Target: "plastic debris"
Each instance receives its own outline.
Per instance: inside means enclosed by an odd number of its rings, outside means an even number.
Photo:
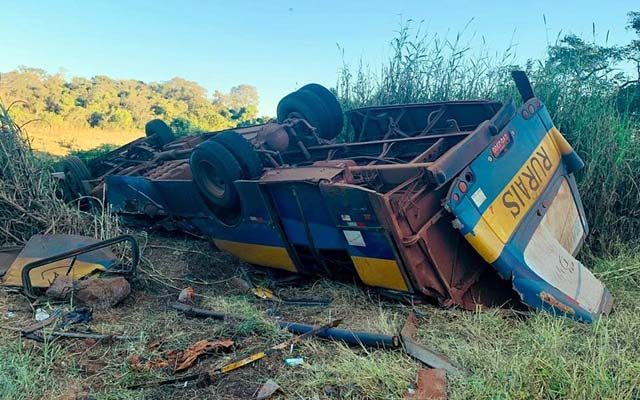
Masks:
[[[127,387],[131,390],[144,388],[155,387],[172,384],[181,383],[186,387],[188,382],[199,381],[204,383],[209,382],[216,376],[223,375],[256,362],[277,352],[280,352],[304,339],[311,337],[327,329],[333,328],[339,325],[343,319],[337,319],[327,324],[316,327],[312,330],[290,339],[267,349],[235,361],[229,363],[217,368],[213,368],[203,372],[165,380],[145,383]]]
[[[304,364],[304,358],[302,357],[294,357],[292,358],[285,358],[284,361],[285,365],[291,367],[298,366]]]
[[[46,320],[50,318],[51,315],[46,311],[41,308],[37,308],[35,314],[35,319],[37,322],[41,322]]]
[[[71,325],[76,324],[89,323],[92,319],[92,312],[90,308],[86,307],[81,307],[67,313],[62,316],[62,325],[65,327]]]

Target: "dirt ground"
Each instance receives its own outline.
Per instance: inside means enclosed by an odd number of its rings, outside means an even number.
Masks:
[[[181,387],[177,385],[132,391],[124,389],[131,385],[174,376],[171,368],[154,368],[146,364],[162,358],[167,350],[182,350],[198,340],[232,339],[236,345],[231,353],[208,355],[187,372],[196,373],[254,353],[291,338],[291,334],[278,328],[277,320],[323,324],[338,318],[344,319],[340,327],[395,334],[408,310],[399,304],[386,305],[390,309],[381,313],[382,300],[352,284],[313,279],[303,279],[279,285],[269,271],[245,265],[230,255],[218,251],[207,242],[180,236],[156,234],[141,237],[143,253],[139,276],[131,296],[118,306],[108,311],[95,311],[91,322],[84,327],[99,333],[110,333],[133,336],[139,340],[110,342],[89,340],[57,339],[51,343],[39,344],[23,339],[22,344],[26,349],[38,348],[45,354],[48,350],[44,347],[54,347],[51,386],[41,397],[58,399],[89,398],[161,398],[190,399],[194,397],[224,399],[250,399],[267,379],[273,379],[284,388],[280,398],[305,398],[303,394],[297,395],[297,380],[305,378],[304,367],[289,367],[284,364],[284,357],[303,357],[307,366],[332,355],[333,350],[352,351],[347,346],[316,340],[294,346],[285,352],[276,353],[254,364],[216,378],[206,388],[191,384]],[[225,312],[237,317],[224,321],[190,318],[176,312],[169,305],[186,286],[195,290],[195,303],[199,307]],[[236,282],[239,278],[270,289],[283,298],[325,299],[332,301],[329,306],[293,306],[259,299]],[[9,310],[18,316],[4,323],[19,326],[32,322],[32,307],[20,294],[3,292],[0,311],[4,317]],[[323,387],[317,398],[351,398],[359,389],[346,383]],[[399,352],[388,350],[402,359],[415,371],[417,365]],[[56,304],[43,304],[35,307],[56,308]],[[410,387],[409,382],[402,382],[397,388]],[[361,394],[366,398],[377,398],[372,394]],[[40,397],[36,390],[31,398]]]

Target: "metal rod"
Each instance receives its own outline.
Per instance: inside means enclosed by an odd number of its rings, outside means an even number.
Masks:
[[[351,345],[360,345],[370,347],[375,347],[396,348],[400,346],[400,341],[398,336],[392,336],[381,334],[366,332],[345,330],[343,329],[332,328],[316,333],[319,338],[342,341]],[[303,334],[312,330],[315,326],[299,323],[283,321],[278,322],[281,327],[288,330],[293,333]]]
[[[225,320],[228,316],[223,313],[190,306],[189,305],[177,302],[171,303],[171,307],[187,315],[202,317],[207,318],[211,318],[219,320]]]

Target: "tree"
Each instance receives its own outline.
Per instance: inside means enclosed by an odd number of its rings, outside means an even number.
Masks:
[[[0,75],[0,97],[9,102],[16,100],[25,101],[13,107],[13,114],[19,124],[34,119],[46,121],[49,127],[59,125],[63,128],[80,128],[143,129],[146,122],[155,118],[175,122],[176,129],[185,134],[223,129],[249,123],[257,117],[258,94],[254,87],[247,85],[234,86],[228,94],[215,92],[213,98],[208,98],[206,90],[195,82],[176,77],[166,82],[147,83],[137,80],[119,80],[104,76],[95,76],[91,78],[75,77],[67,79],[61,74],[49,74],[41,69],[22,67]]]

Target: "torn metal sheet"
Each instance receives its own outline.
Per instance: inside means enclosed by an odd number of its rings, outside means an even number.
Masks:
[[[339,325],[343,319],[338,319],[320,326],[315,326],[312,330],[273,346],[263,351],[258,352],[216,368],[211,369],[202,373],[188,375],[177,378],[141,384],[128,387],[129,390],[160,386],[178,383],[183,383],[195,381],[200,381],[207,382],[217,376],[229,373],[243,367],[254,363],[272,354],[282,351],[303,340],[322,332],[327,329],[333,328]]]
[[[275,393],[282,392],[282,388],[272,379],[268,379],[259,389],[256,395],[256,400],[265,400],[271,398]]]
[[[2,280],[2,285],[13,286],[22,286],[22,277],[21,273],[24,266],[35,260],[47,258],[52,255],[62,253],[91,244],[99,243],[99,240],[88,237],[73,235],[33,235],[11,263]],[[71,260],[67,259],[52,263],[37,273],[32,274],[32,286],[39,288],[45,288],[50,286],[57,276],[65,276],[72,272],[77,279],[97,271],[103,271],[109,268],[117,261],[117,257],[108,249],[101,249],[78,256],[71,271],[68,270]]]
[[[446,357],[435,352],[418,343],[415,338],[417,329],[416,324],[417,320],[415,314],[412,312],[408,317],[400,333],[400,338],[405,351],[412,357],[420,361],[428,367],[440,369],[449,373],[456,374],[460,374],[463,372]]]

